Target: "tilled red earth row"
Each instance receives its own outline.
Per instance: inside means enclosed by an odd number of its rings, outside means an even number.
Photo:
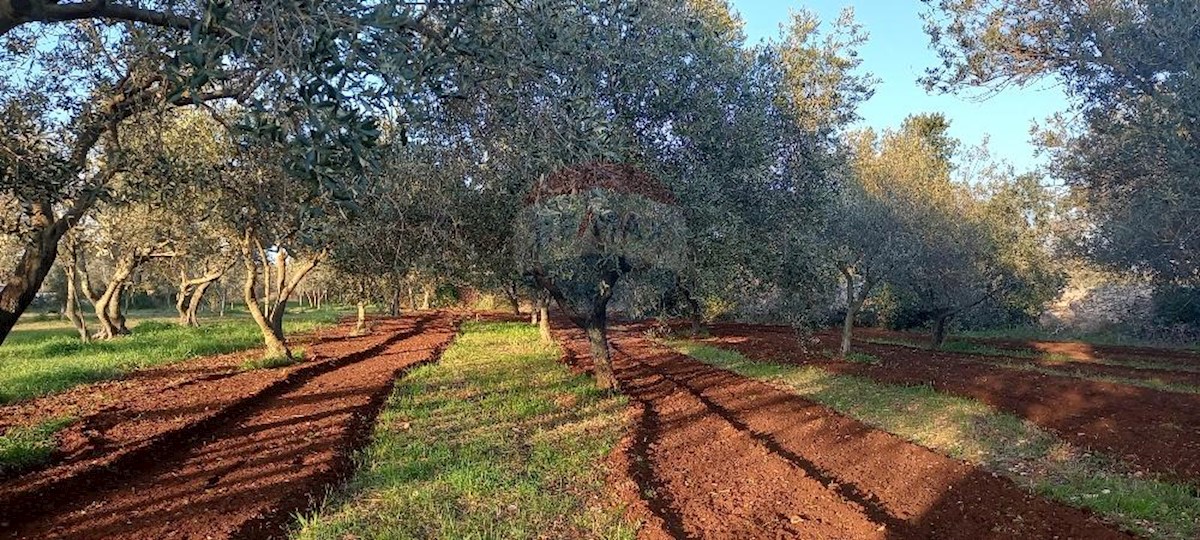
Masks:
[[[372,334],[360,337],[326,337],[309,346],[309,360],[287,369],[247,371],[214,369],[209,359],[196,362],[194,378],[186,376],[188,361],[168,370],[146,372],[110,388],[121,394],[97,406],[83,399],[84,416],[67,435],[63,451],[50,466],[0,482],[0,538],[154,539],[259,538],[279,536],[294,512],[306,508],[349,470],[351,453],[362,444],[397,374],[417,364],[435,359],[454,337],[458,321],[453,315],[437,314],[378,322]],[[30,415],[13,409],[11,416]]]
[[[1055,355],[1052,359],[972,354],[960,354],[959,358],[1004,365],[1032,365],[1053,369],[1072,376],[1120,378],[1142,381],[1188,385],[1200,388],[1200,359],[1188,357],[1190,352],[1162,349],[1162,357],[1154,358],[1147,356],[1147,349],[1132,349],[1128,352],[1120,351],[1115,347],[1099,349],[1080,343],[1054,342],[1019,342],[1000,340],[973,340],[980,344],[993,347],[1001,347],[1018,352]],[[906,333],[875,329],[858,329],[856,336],[890,339],[901,339],[915,343],[923,343],[928,339]],[[1104,360],[1137,361],[1145,364],[1136,367],[1100,363]],[[838,341],[838,337],[831,334],[821,334],[821,341],[831,346]],[[904,347],[900,345],[870,343],[869,345],[884,347]]]
[[[1156,348],[1121,345],[1096,345],[1074,341],[1029,340],[994,338],[959,338],[964,340],[990,346],[1036,353],[1055,355],[1083,362],[1099,359],[1140,360],[1155,362],[1164,362],[1200,368],[1200,351],[1160,347]],[[927,340],[928,336],[915,333],[872,328],[856,330],[856,334],[921,341]]]
[[[1073,444],[1118,457],[1132,466],[1191,482],[1200,481],[1200,402],[1200,395],[1156,390],[1142,387],[1012,369],[966,355],[857,342],[856,349],[876,356],[882,361],[876,365],[830,361],[816,352],[805,350],[794,336],[777,328],[748,325],[716,325],[711,343],[736,350],[754,359],[818,365],[833,372],[863,376],[891,384],[928,384],[940,391],[972,398],[1029,420],[1052,431]]]
[[[642,538],[1127,538],[1089,513],[1033,496],[1007,480],[920,447],[774,387],[698,362],[647,340],[630,327],[613,332],[614,366],[623,390],[640,409],[635,431],[626,443],[624,466],[634,485],[624,491],[649,523],[641,532]],[[581,331],[561,330],[557,335],[572,363],[586,370],[587,348]]]

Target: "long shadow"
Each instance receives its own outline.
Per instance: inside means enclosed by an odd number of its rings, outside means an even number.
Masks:
[[[661,519],[668,532],[676,538],[690,538],[683,525],[682,514],[677,510],[666,486],[656,475],[652,464],[649,458],[651,442],[657,438],[661,428],[660,418],[652,402],[635,397],[634,393],[625,391],[640,404],[641,412],[639,416],[628,458],[628,473],[635,481],[639,489],[639,494],[646,503],[651,512]],[[647,493],[655,493],[656,497],[648,497]]]
[[[816,365],[837,373],[861,376],[885,383],[905,385],[926,384],[938,391],[970,398],[1034,422],[1076,446],[1118,456],[1138,467],[1195,485],[1200,478],[1200,462],[1194,459],[1200,448],[1200,395],[1166,392],[1133,386],[1015,370],[968,361],[952,354],[865,345],[859,349],[874,354],[884,361],[879,365],[815,361],[792,340],[779,339],[777,330],[746,326],[716,329],[719,340],[729,337],[744,338],[748,341],[726,344],[754,359]]]
[[[639,411],[631,445],[626,451],[627,473],[635,482],[638,488],[638,494],[652,513],[661,520],[664,526],[673,537],[683,539],[691,538],[684,527],[682,514],[675,506],[665,485],[657,475],[649,458],[652,441],[658,438],[662,427],[660,419],[651,399],[642,397],[649,390],[628,381],[642,377],[637,373],[639,364],[634,362],[632,367],[614,366],[623,393],[638,403]],[[562,361],[578,372],[592,372],[591,361],[579,355],[570,347],[566,346],[570,339],[557,341],[564,344]],[[659,376],[659,383],[651,383],[657,385],[670,384]],[[648,497],[647,493],[655,493],[656,497]]]
[[[910,524],[889,514],[876,496],[862,490],[853,483],[827,473],[811,461],[785,448],[774,438],[767,434],[756,431],[746,423],[734,412],[717,403],[684,380],[674,377],[665,369],[645,361],[641,362],[662,377],[700,401],[709,410],[713,412],[740,431],[744,432],[771,452],[801,468],[805,473],[829,487],[844,498],[860,505],[871,520],[886,525],[891,531],[907,531]],[[693,369],[697,374],[705,372],[719,373],[717,369],[697,366]],[[622,350],[614,343],[612,348]],[[620,351],[629,357],[629,353]]]
[[[86,494],[91,486],[116,483],[140,470],[176,460],[192,448],[212,439],[213,434],[235,425],[258,411],[262,405],[304,384],[314,378],[376,355],[398,342],[422,333],[433,317],[426,315],[417,319],[410,330],[398,332],[379,343],[366,349],[299,368],[286,377],[202,420],[166,433],[145,442],[102,467],[92,467],[74,474],[42,483],[31,489],[15,493],[0,500],[0,521],[16,524],[33,520],[62,508]]]
[[[887,538],[1129,538],[1088,513],[1040,498],[1007,479],[946,458],[812,404],[814,412],[830,420],[813,426],[814,430],[796,430],[791,423],[778,421],[806,415],[794,405],[806,401],[788,393],[782,399],[768,397],[778,392],[732,373],[695,361],[683,363],[652,355],[650,359],[663,358],[660,366],[737,417],[740,422],[770,434],[774,440],[763,444],[777,443],[793,453],[809,455],[816,466],[858,483],[860,490],[875,494],[883,510],[905,520],[905,527],[886,527]]]
[[[394,370],[386,383],[370,397],[368,403],[358,408],[356,413],[350,415],[351,422],[347,429],[348,436],[344,442],[331,470],[325,472],[304,490],[296,490],[269,511],[241,525],[231,537],[246,540],[269,539],[286,530],[297,513],[315,508],[323,502],[315,494],[323,492],[328,492],[335,486],[343,484],[354,472],[354,453],[366,446],[372,437],[375,420],[383,409],[398,379],[410,371],[426,365],[438,362],[445,351],[453,342],[453,337],[428,350],[428,355],[420,361],[412,362]],[[427,319],[422,319],[414,330],[416,335],[422,332]],[[453,322],[454,331],[452,335],[457,333],[462,320],[455,318]]]

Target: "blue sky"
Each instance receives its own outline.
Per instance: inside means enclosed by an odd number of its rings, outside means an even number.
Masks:
[[[863,125],[878,128],[896,127],[909,114],[921,112],[943,112],[951,121],[951,134],[969,146],[974,146],[989,136],[992,153],[1010,162],[1020,171],[1035,169],[1043,160],[1035,156],[1035,149],[1028,141],[1031,122],[1041,120],[1068,107],[1067,99],[1061,89],[1049,83],[1026,89],[1010,88],[986,100],[972,99],[970,95],[929,95],[916,80],[927,68],[937,64],[937,57],[930,49],[920,16],[925,7],[919,0],[730,0],[745,21],[747,34],[751,42],[778,36],[780,24],[787,19],[789,10],[807,8],[819,14],[822,21],[834,21],[843,7],[849,6],[855,9],[856,19],[870,35],[869,41],[862,49],[863,69],[872,73],[880,80],[873,98],[860,108]]]

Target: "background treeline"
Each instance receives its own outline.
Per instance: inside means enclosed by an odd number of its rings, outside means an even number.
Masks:
[[[797,11],[773,42],[747,44],[738,18],[722,0],[563,0],[403,2],[207,1],[116,3],[0,2],[0,108],[0,196],[4,285],[0,293],[0,340],[43,290],[54,290],[84,337],[110,338],[126,332],[123,308],[143,295],[172,298],[182,324],[197,324],[196,311],[214,296],[237,300],[261,328],[269,354],[290,354],[282,323],[288,300],[336,298],[391,311],[491,293],[509,302],[557,303],[605,352],[603,331],[610,306],[634,316],[685,316],[700,323],[726,318],[843,325],[846,350],[854,323],[928,329],[936,347],[952,328],[1031,324],[1066,285],[1069,270],[1084,264],[1145,276],[1159,292],[1160,314],[1193,323],[1195,310],[1178,305],[1197,283],[1196,142],[1196,10],[1187,2],[928,1],[929,31],[944,62],[926,76],[930,89],[998,88],[1055,76],[1072,92],[1074,113],[1041,132],[1053,166],[1043,174],[1017,174],[1002,159],[954,140],[942,115],[915,111],[902,125],[881,131],[853,129],[857,106],[872,95],[875,79],[860,71],[857,50],[867,37],[849,12],[831,22]],[[82,328],[84,309],[93,311],[98,328]]]

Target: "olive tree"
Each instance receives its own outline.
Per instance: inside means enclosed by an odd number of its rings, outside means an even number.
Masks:
[[[1046,236],[1044,198],[1032,176],[1014,179],[1008,167],[995,163],[984,153],[971,154],[965,161],[976,166],[956,170],[951,163],[960,145],[947,135],[948,123],[939,115],[919,115],[908,118],[899,130],[889,131],[877,138],[868,132],[858,143],[857,176],[873,192],[880,195],[889,207],[896,242],[889,244],[891,264],[885,281],[899,298],[906,323],[932,323],[931,347],[942,346],[950,323],[968,311],[986,303],[1046,302],[1062,284]]]
[[[686,240],[683,221],[673,196],[657,181],[633,166],[594,162],[566,168],[549,176],[534,189],[518,223],[517,236],[526,269],[537,283],[548,292],[576,325],[585,330],[591,349],[591,355],[598,386],[604,389],[616,388],[607,341],[607,308],[619,281],[626,276],[641,277],[649,273],[668,274],[682,267],[686,260]]]
[[[1079,3],[1050,0],[999,1],[925,0],[930,4],[928,30],[944,62],[924,79],[932,87],[947,91],[981,88],[991,90],[1050,79],[1061,81],[1071,98],[1074,111],[1064,128],[1042,139],[1051,150],[1053,172],[1070,186],[1079,211],[1088,223],[1079,239],[1092,258],[1120,269],[1151,273],[1163,283],[1192,284],[1200,282],[1200,224],[1194,217],[1200,194],[1195,179],[1199,169],[1195,156],[1200,155],[1195,136],[1200,110],[1200,89],[1194,82],[1200,74],[1200,53],[1195,46],[1200,19],[1195,3],[1187,0],[1099,0]]]
[[[23,75],[0,80],[0,106],[6,110],[0,162],[0,199],[20,212],[6,232],[20,238],[21,255],[0,291],[0,341],[32,300],[55,259],[58,241],[98,202],[109,196],[112,180],[127,168],[119,151],[126,121],[138,115],[163,113],[175,107],[234,102],[259,120],[249,124],[258,136],[287,142],[280,156],[290,174],[306,177],[329,199],[340,190],[338,168],[360,164],[361,147],[374,136],[362,116],[420,109],[430,96],[451,95],[459,91],[450,67],[461,57],[479,49],[470,30],[485,6],[478,2],[362,2],[343,0],[319,2],[261,1],[117,2],[61,2],[35,0],[0,2],[0,69]],[[160,184],[146,186],[143,196],[176,187]],[[354,155],[354,160],[341,159],[344,151]]]

